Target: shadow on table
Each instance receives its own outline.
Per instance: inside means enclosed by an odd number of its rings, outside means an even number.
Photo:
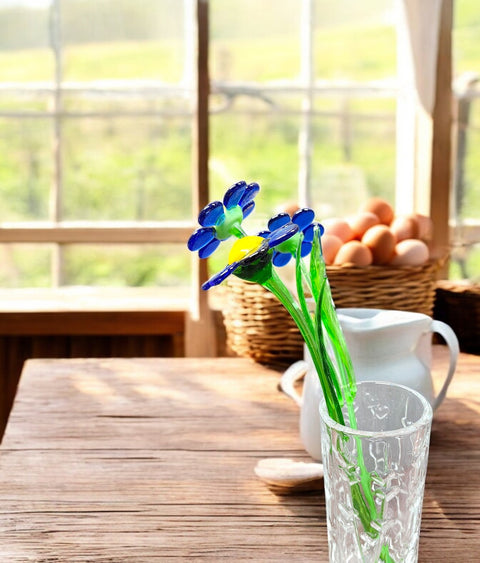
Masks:
[[[480,405],[475,398],[467,402],[449,397],[435,413],[432,428],[422,519],[422,529],[425,533],[420,540],[420,561],[422,556],[422,549],[427,550],[425,535],[438,537],[438,542],[428,542],[428,553],[430,557],[438,556],[437,561],[450,561],[459,560],[460,554],[456,552],[460,544],[463,555],[479,548],[475,538],[478,525],[480,500],[480,473],[471,469],[479,466],[480,452]],[[473,551],[469,555],[474,558]]]
[[[455,460],[457,453],[461,455],[462,453],[472,454],[474,451],[478,455],[480,451],[480,398],[473,398],[469,402],[453,398],[447,398],[434,414],[431,434],[430,449],[430,458],[438,451],[448,459]]]

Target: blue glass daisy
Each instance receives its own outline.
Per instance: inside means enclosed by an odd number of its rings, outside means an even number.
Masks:
[[[202,285],[202,289],[206,290],[219,284],[234,272],[237,277],[261,284],[270,279],[272,275],[272,249],[290,239],[298,232],[299,227],[291,221],[270,232],[268,236],[264,237],[258,235],[242,237],[235,242],[230,251],[227,266],[213,276],[206,282]]]
[[[207,258],[217,249],[221,242],[226,240],[232,236],[244,237],[245,233],[242,228],[242,221],[251,214],[255,206],[254,199],[260,189],[259,185],[255,182],[248,184],[244,181],[239,181],[228,189],[223,198],[223,202],[219,201],[211,202],[199,212],[198,221],[201,227],[190,236],[187,244],[189,251],[198,251],[200,258]]]
[[[309,208],[302,208],[295,212],[291,218],[287,213],[280,213],[271,218],[268,223],[268,229],[261,232],[257,235],[266,238],[270,237],[273,232],[283,226],[292,223],[298,227],[297,232],[293,236],[286,240],[274,250],[272,262],[277,267],[285,266],[296,253],[300,233],[304,234],[301,249],[301,256],[305,257],[311,252],[315,226],[319,224],[314,222],[315,212]],[[320,224],[320,234],[323,234],[323,228]]]

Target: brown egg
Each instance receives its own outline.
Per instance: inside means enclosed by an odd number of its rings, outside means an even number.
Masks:
[[[395,248],[395,253],[390,263],[392,266],[418,266],[423,264],[429,260],[429,250],[427,246],[423,241],[416,239],[405,239],[397,244]]]
[[[418,223],[419,228],[418,229],[418,238],[424,241],[428,241],[431,240],[433,232],[433,223],[430,217],[417,213],[415,217]]]
[[[419,232],[419,224],[417,219],[415,215],[409,215],[405,216],[398,216],[394,218],[390,226],[391,230],[395,236],[397,242],[407,239],[413,239],[418,238]]]
[[[340,238],[343,242],[347,242],[353,239],[354,237],[352,229],[347,221],[343,219],[336,218],[332,218],[326,220],[322,222],[325,230],[325,234],[334,235]]]
[[[343,242],[340,238],[335,235],[323,234],[321,238],[321,243],[323,256],[325,261],[326,265],[330,265],[334,263],[335,257]]]
[[[359,240],[363,237],[364,233],[371,227],[380,223],[380,219],[377,215],[373,213],[368,211],[364,211],[350,217],[348,221],[352,229],[355,238]]]
[[[373,213],[379,217],[380,222],[389,226],[394,216],[394,212],[393,208],[387,201],[383,199],[378,197],[374,197],[369,199],[362,208],[361,211],[367,211]]]
[[[358,240],[351,240],[342,245],[337,254],[334,261],[334,265],[351,264],[357,266],[369,266],[372,262],[372,254],[369,248]]]
[[[362,239],[362,243],[366,245],[371,250],[373,259],[373,264],[387,264],[391,259],[394,253],[396,241],[395,237],[391,230],[386,225],[380,224],[382,225],[376,225],[367,230]]]

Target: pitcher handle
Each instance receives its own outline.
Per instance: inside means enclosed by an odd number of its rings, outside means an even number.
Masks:
[[[302,399],[294,387],[295,382],[304,377],[308,370],[308,366],[307,362],[303,360],[299,360],[288,367],[281,377],[279,383],[281,390],[288,396],[294,400],[296,404],[300,407],[302,406]]]
[[[434,401],[433,408],[434,410],[439,407],[445,397],[449,385],[455,372],[459,351],[459,343],[457,337],[451,327],[442,321],[434,320],[432,322],[432,331],[441,335],[444,339],[449,349],[450,355],[450,361],[446,379],[441,390]]]

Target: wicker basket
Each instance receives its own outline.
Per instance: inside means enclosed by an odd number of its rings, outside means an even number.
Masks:
[[[224,321],[227,339],[227,347],[240,356],[251,358],[260,363],[276,365],[284,365],[303,358],[303,341],[299,331],[292,319],[283,306],[273,295],[258,284],[247,282],[232,276],[227,280],[228,292],[228,304],[224,311]]]
[[[405,266],[401,267],[379,266],[358,267],[344,266],[333,266],[327,267],[327,271],[334,302],[337,308],[360,307],[420,312],[432,316],[435,298],[436,279],[438,270],[445,261],[441,260],[432,260],[421,266]]]
[[[435,318],[449,324],[456,334],[458,338],[460,346],[463,351],[476,354],[480,354],[480,284],[475,284],[467,282],[459,282],[444,280],[437,282],[434,315]]]
[[[251,358],[260,363],[271,364],[288,364],[303,357],[303,340],[293,320],[274,296],[259,285],[247,282],[232,276],[228,280],[228,304],[224,312],[224,321],[227,339],[227,347],[240,356]],[[378,266],[370,266],[365,268],[340,266],[327,268],[334,302],[337,308],[361,307],[391,309],[421,312],[432,316],[434,304],[437,271],[443,261],[431,261],[423,266],[394,268]]]

